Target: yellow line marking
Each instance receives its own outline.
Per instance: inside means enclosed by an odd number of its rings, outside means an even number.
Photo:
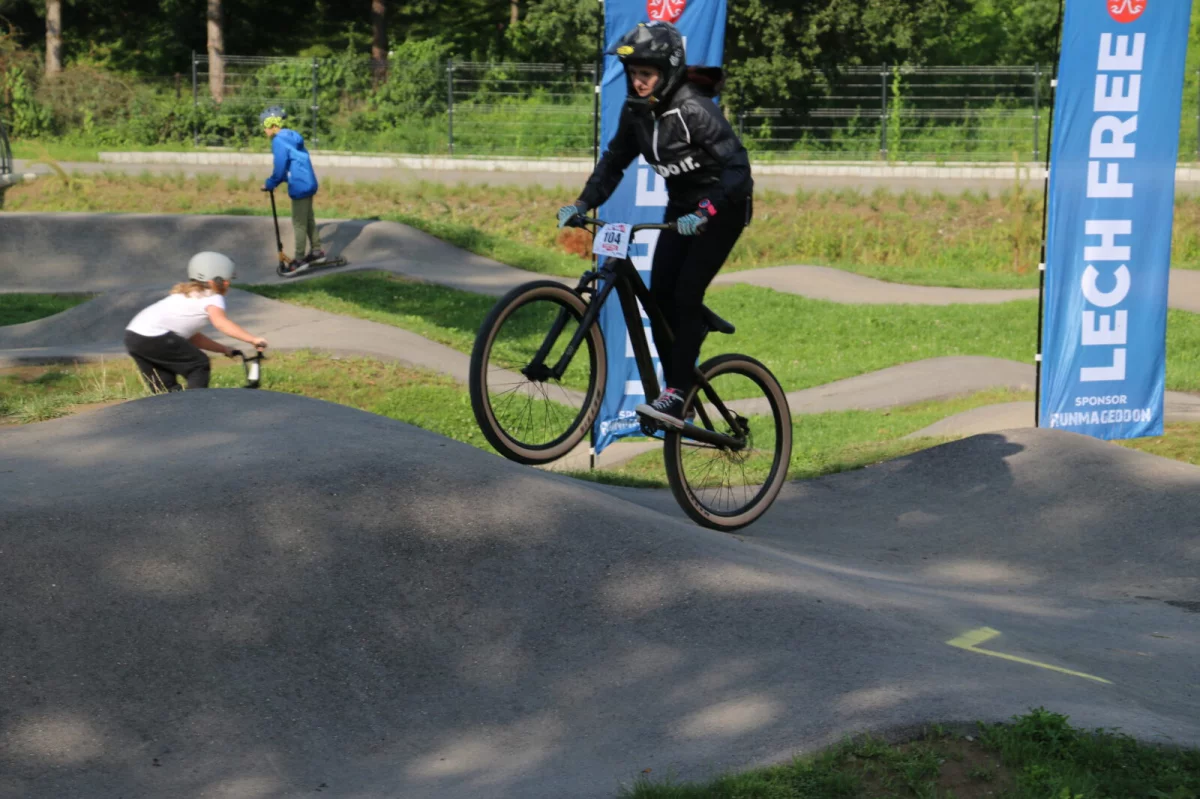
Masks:
[[[1111,681],[1095,676],[1028,659],[984,649],[977,648],[979,645],[1002,634],[998,631],[987,626],[969,631],[958,637],[946,642],[948,645],[968,651],[1058,672],[1106,684],[1112,684]]]

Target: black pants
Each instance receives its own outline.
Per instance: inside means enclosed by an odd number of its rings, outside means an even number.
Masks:
[[[154,393],[160,393],[182,390],[176,376],[184,377],[188,389],[207,388],[210,382],[211,366],[208,356],[194,344],[174,333],[151,337],[144,336],[126,329],[124,340],[127,350],[137,364],[142,375]]]
[[[701,311],[704,294],[752,216],[751,199],[730,204],[709,221],[699,236],[684,237],[671,229],[660,233],[652,265],[650,291],[674,337],[674,343],[667,347],[668,336],[652,321],[654,335],[667,386],[687,394],[694,382],[694,368],[706,331]],[[669,209],[665,219],[671,222],[690,211],[676,212]]]

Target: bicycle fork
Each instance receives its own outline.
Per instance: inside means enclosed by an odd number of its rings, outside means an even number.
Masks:
[[[561,335],[571,315],[569,308],[562,308],[538,350],[529,364],[520,371],[524,376],[536,382],[544,382],[551,379],[560,380],[581,344],[593,325],[597,323],[600,310],[614,287],[614,282],[608,279],[599,292],[595,292],[576,331],[562,354],[552,368],[546,365],[545,360]],[[589,271],[581,279],[575,290],[575,294],[582,294],[588,284],[599,275]]]

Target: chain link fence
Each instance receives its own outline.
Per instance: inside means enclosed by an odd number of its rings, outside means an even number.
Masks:
[[[797,109],[761,108],[741,110],[734,115],[737,128],[747,146],[762,155],[819,159],[906,161],[910,160],[981,161],[1038,161],[1044,156],[1050,77],[1039,67],[954,68],[881,66],[846,68],[802,99]]]
[[[328,150],[481,156],[580,157],[593,155],[597,128],[596,67],[525,63],[487,63],[447,60],[422,62],[376,61],[354,56],[303,59],[225,57],[222,78],[205,55],[196,55],[192,68],[193,138],[197,146],[245,145],[258,134],[257,115],[269,104],[286,107],[292,127],[304,133],[312,147]],[[822,78],[787,108],[744,107],[733,94],[721,97],[727,115],[756,159],[882,161],[1044,161],[1052,96],[1047,67],[915,67],[882,65],[844,68]],[[1194,159],[1200,146],[1200,105],[1197,101],[1200,74],[1185,103],[1180,157]]]

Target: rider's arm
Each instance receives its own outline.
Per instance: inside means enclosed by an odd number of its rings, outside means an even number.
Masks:
[[[290,148],[281,140],[279,136],[275,136],[272,140],[272,148],[274,159],[274,167],[272,175],[268,178],[265,184],[265,189],[272,190],[286,180],[290,155]]]
[[[608,199],[619,184],[627,167],[639,153],[633,126],[627,122],[627,112],[623,111],[617,130],[578,198],[577,204],[585,204],[589,210],[599,207]]]
[[[214,352],[229,356],[234,350],[213,340],[202,333],[196,333],[190,337],[189,341],[201,349],[207,351]]]
[[[730,125],[713,102],[707,100],[695,99],[684,103],[681,108],[681,115],[691,133],[693,140],[699,144],[720,164],[722,171],[719,185],[715,186],[707,199],[719,210],[723,207],[729,194],[749,182],[751,168],[747,152]]]
[[[208,316],[215,329],[233,338],[250,343],[260,348],[267,346],[266,339],[254,336],[228,318],[223,308],[216,305],[210,305],[207,309]]]

